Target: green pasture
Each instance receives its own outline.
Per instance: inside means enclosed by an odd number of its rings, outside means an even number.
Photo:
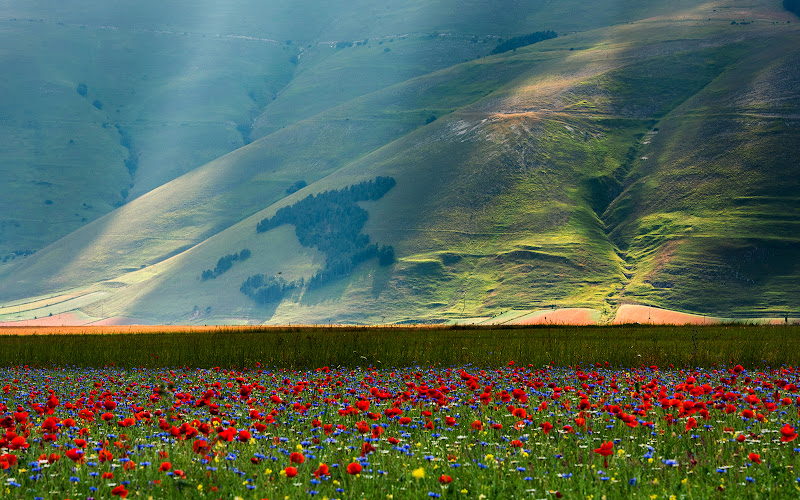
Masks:
[[[583,365],[608,362],[613,368],[631,368],[655,365],[661,367],[720,367],[740,364],[751,369],[800,364],[800,326],[719,325],[696,327],[645,326],[583,327],[333,327],[321,325],[316,327],[285,327],[261,329],[226,327],[216,332],[169,333],[136,333],[136,326],[128,334],[54,335],[3,335],[0,339],[0,366],[27,365],[33,366],[214,367],[252,368],[257,364],[274,368],[306,369],[327,366],[388,368],[392,367],[473,365],[483,367],[504,366],[511,361],[527,365]]]

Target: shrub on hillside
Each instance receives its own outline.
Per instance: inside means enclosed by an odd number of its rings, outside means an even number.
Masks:
[[[553,30],[547,30],[532,33],[522,36],[511,38],[505,41],[501,41],[490,54],[498,54],[517,49],[518,48],[536,43],[549,39],[555,38],[558,36]]]

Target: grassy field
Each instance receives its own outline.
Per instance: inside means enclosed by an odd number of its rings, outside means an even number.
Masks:
[[[305,369],[323,366],[366,367],[452,366],[456,365],[503,366],[512,360],[525,365],[541,366],[553,363],[560,365],[608,363],[616,368],[633,368],[652,365],[710,367],[737,364],[752,368],[800,363],[800,327],[725,325],[689,327],[637,326],[604,327],[306,327],[93,327],[0,329],[0,366],[27,365],[35,366],[208,367],[254,367],[256,363],[273,368]]]

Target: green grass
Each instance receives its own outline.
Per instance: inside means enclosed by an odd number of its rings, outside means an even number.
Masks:
[[[607,362],[615,368],[632,368],[651,365],[706,367],[739,364],[749,368],[775,367],[800,363],[800,326],[717,325],[698,327],[637,326],[606,327],[384,327],[318,327],[253,329],[221,328],[218,332],[109,334],[8,335],[1,336],[0,366],[29,365],[33,366],[208,367],[253,367],[256,363],[273,368],[306,369],[324,366],[367,367],[451,366],[456,365],[505,366],[510,360],[539,367],[547,364],[570,365]]]

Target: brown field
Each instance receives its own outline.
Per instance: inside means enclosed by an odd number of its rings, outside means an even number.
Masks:
[[[507,324],[520,325],[573,325],[578,326],[593,325],[598,323],[598,313],[595,309],[579,308],[567,308],[548,311],[542,311],[527,315],[521,317],[508,322]]]
[[[612,324],[628,324],[632,323],[647,324],[655,324],[692,325],[713,324],[720,323],[721,319],[685,313],[640,305],[625,304],[620,307]]]

